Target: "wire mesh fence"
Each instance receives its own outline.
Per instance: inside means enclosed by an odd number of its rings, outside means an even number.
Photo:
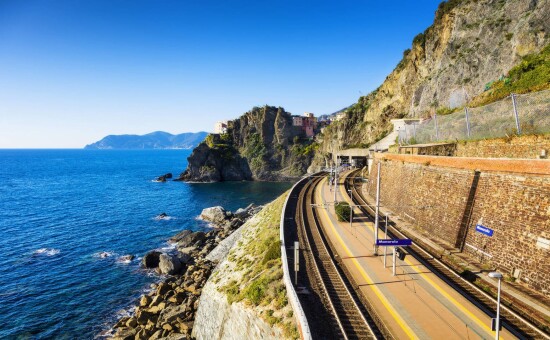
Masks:
[[[462,140],[472,140],[503,137],[515,135],[550,133],[550,90],[518,95],[513,94],[504,99],[481,107],[471,108],[467,107],[458,112],[447,115],[435,115],[424,121],[407,125],[399,131],[399,144],[418,144]]]

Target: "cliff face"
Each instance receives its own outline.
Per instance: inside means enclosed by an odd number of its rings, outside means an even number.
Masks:
[[[226,240],[232,244],[230,250],[220,257],[213,256],[212,261],[219,262],[203,289],[198,308],[192,335],[198,339],[291,339],[299,337],[291,307],[287,300],[286,290],[282,278],[283,274],[279,239],[279,227],[281,211],[286,195],[282,195],[249,220]]]
[[[265,106],[260,108],[256,107],[235,120],[228,122],[227,134],[218,135],[210,135],[196,148],[188,159],[188,167],[180,176],[180,180],[191,181],[216,181],[253,180],[282,180],[295,178],[305,173],[315,150],[315,144],[310,140],[306,138],[301,128],[292,126],[292,115],[279,107]]]
[[[363,146],[369,145],[383,137],[391,128],[390,120],[394,118],[411,117],[419,117],[462,106],[484,91],[487,84],[498,79],[529,54],[539,52],[550,40],[548,34],[550,30],[550,0],[450,0],[441,4],[437,10],[434,22],[426,31],[416,36],[410,50],[405,51],[402,60],[379,88],[367,96],[361,97],[358,102],[346,111],[346,118],[327,129],[324,136],[326,141],[338,140],[340,147]],[[323,142],[320,149],[326,153],[331,152],[332,145],[327,142]]]

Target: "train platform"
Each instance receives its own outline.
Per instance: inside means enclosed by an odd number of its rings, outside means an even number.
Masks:
[[[401,339],[407,338],[418,339],[493,339],[496,333],[491,330],[491,318],[410,255],[403,260],[396,260],[396,275],[392,276],[392,247],[387,248],[386,266],[384,266],[384,247],[379,247],[378,254],[374,254],[374,225],[358,208],[354,209],[353,223],[337,221],[334,209],[334,192],[326,179],[323,179],[315,194],[316,207],[320,222],[328,238],[365,298],[371,305],[394,338]],[[338,185],[336,194],[338,201],[350,201],[343,185]],[[517,338],[503,328],[500,333],[500,339],[512,339]],[[384,233],[380,231],[378,235],[380,239],[385,238]]]

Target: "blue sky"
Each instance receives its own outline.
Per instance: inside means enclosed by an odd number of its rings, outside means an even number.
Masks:
[[[413,37],[432,23],[439,0],[411,1],[212,1],[70,0],[42,1],[0,0],[0,148],[82,147],[109,134],[141,134],[159,130],[177,133],[212,129],[216,120],[235,118],[253,107],[266,104],[280,106],[293,113],[313,112],[318,115],[333,112],[355,102],[358,97],[377,88],[401,59],[403,50],[410,48]]]

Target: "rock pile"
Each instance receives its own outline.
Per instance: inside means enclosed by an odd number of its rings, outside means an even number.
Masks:
[[[133,315],[121,318],[113,328],[114,334],[112,338],[117,340],[142,339],[189,339],[191,332],[202,289],[214,268],[216,263],[205,258],[220,242],[230,235],[237,229],[249,218],[262,209],[251,205],[232,213],[220,207],[204,209],[200,217],[214,224],[215,228],[207,232],[193,232],[185,230],[170,238],[169,242],[175,245],[177,251],[173,254],[162,253],[155,250],[149,252],[143,257],[142,262],[143,267],[156,270],[159,274],[169,275],[163,282],[151,285],[152,291],[141,297]]]

